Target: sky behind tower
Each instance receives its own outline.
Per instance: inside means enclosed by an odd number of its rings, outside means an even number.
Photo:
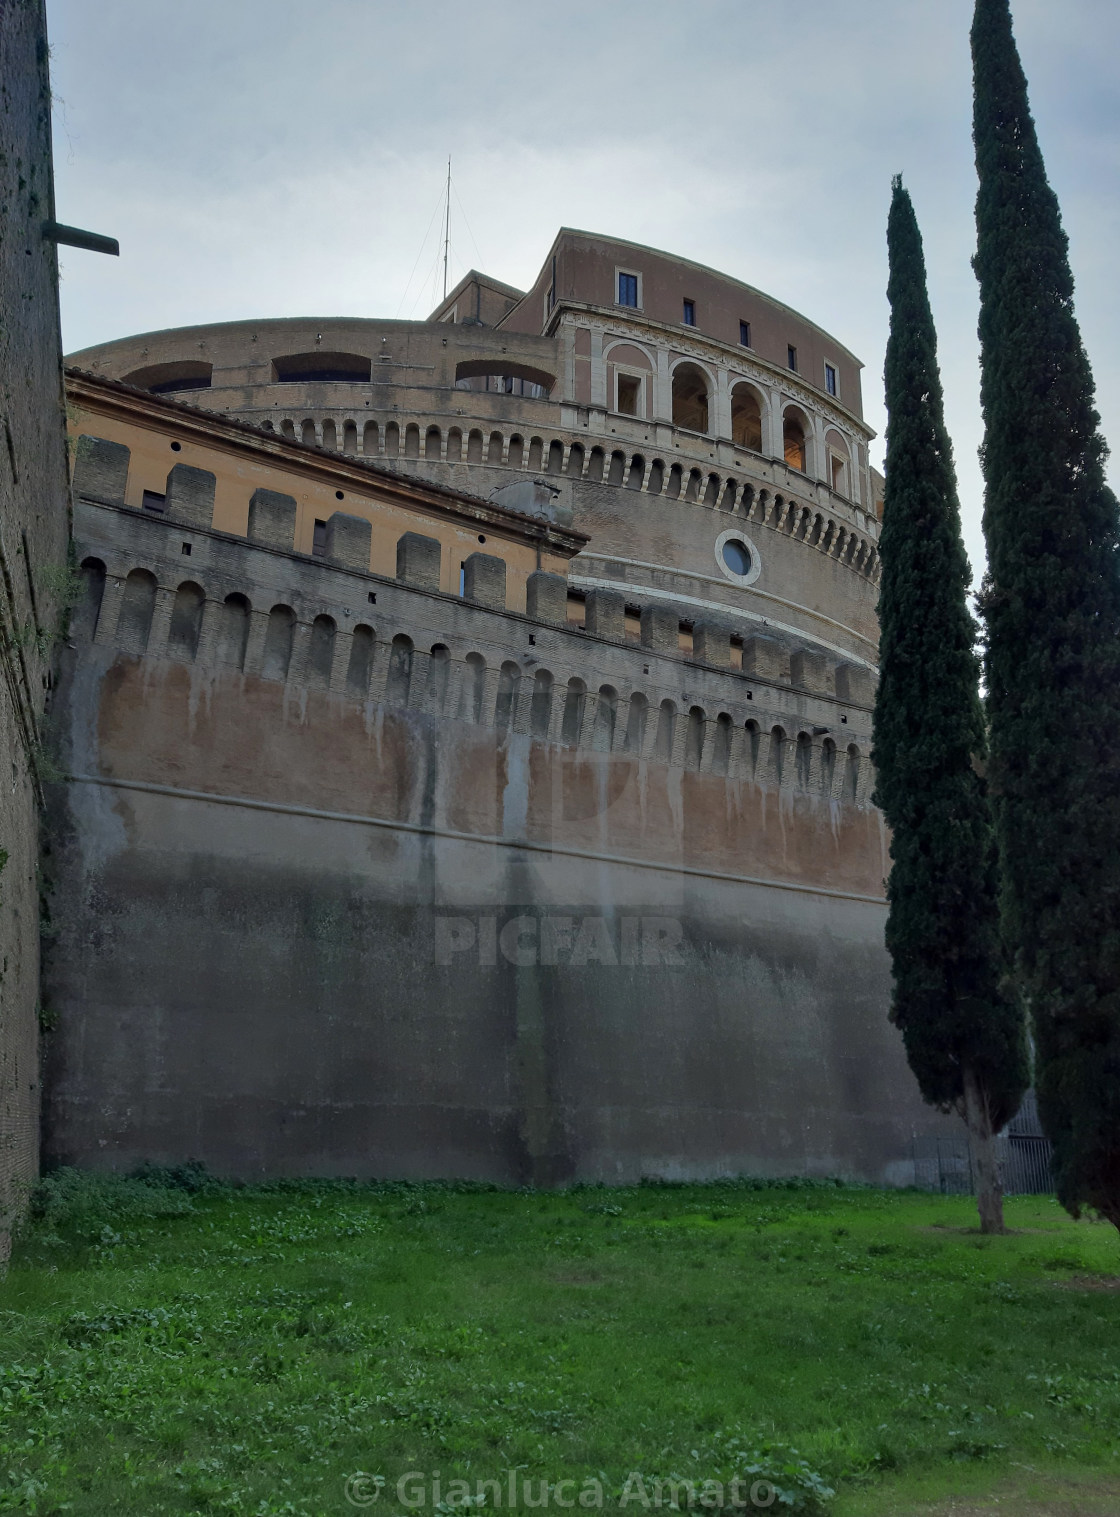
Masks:
[[[885,225],[892,173],[903,172],[923,229],[969,551],[975,569],[982,564],[977,292],[969,261],[974,245],[968,0],[862,0],[763,6],[755,0],[569,0],[563,8],[533,0],[320,0],[315,6],[272,0],[49,0],[58,218],[120,238],[119,261],[63,248],[62,323],[67,350],[155,328],[257,316],[426,317],[443,289],[438,217],[448,153],[453,157],[451,283],[471,266],[525,289],[561,224],[620,236],[705,263],[763,289],[827,328],[864,360],[864,407],[883,457],[882,363],[887,331]],[[1079,316],[1095,374],[1106,436],[1120,448],[1120,322],[1115,253],[1120,238],[1120,8],[1113,0],[1012,0],[1042,146],[1070,236]]]

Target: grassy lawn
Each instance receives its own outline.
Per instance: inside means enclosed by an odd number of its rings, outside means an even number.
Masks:
[[[693,1479],[709,1510],[749,1499],[755,1481],[770,1479],[782,1494],[769,1509],[857,1517],[924,1512],[1108,1512],[1120,1509],[1120,1293],[1106,1288],[1120,1271],[1120,1239],[1105,1224],[1073,1223],[1047,1198],[1009,1201],[1010,1238],[981,1239],[971,1201],[849,1187],[732,1184],[524,1194],[445,1186],[310,1184],[237,1190],[93,1180],[64,1173],[45,1188],[45,1212],[19,1246],[0,1290],[0,1508],[40,1513],[338,1514],[358,1509],[400,1512],[399,1476],[422,1472],[403,1492],[446,1510],[482,1480],[498,1480],[505,1509],[512,1469],[521,1510],[531,1502],[592,1508],[598,1481],[604,1510],[655,1510],[658,1479]]]

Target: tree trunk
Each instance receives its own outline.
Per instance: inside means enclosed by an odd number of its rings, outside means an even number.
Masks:
[[[1003,1199],[991,1121],[986,1096],[971,1068],[966,1066],[963,1072],[963,1114],[970,1136],[981,1234],[1004,1234]]]

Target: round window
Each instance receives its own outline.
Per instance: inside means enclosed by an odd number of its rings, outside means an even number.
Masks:
[[[726,579],[744,588],[749,586],[757,580],[761,571],[761,563],[757,548],[741,529],[737,527],[721,532],[714,543],[714,555],[717,566]]]
[[[749,573],[752,566],[752,561],[750,553],[745,543],[735,538],[730,538],[723,544],[722,553],[724,563],[734,574],[745,576]]]

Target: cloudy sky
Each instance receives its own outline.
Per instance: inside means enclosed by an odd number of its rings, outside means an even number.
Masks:
[[[882,362],[887,323],[884,231],[891,173],[903,172],[923,227],[970,555],[981,563],[978,388],[968,33],[971,0],[565,0],[471,0],[95,0],[49,0],[58,218],[120,238],[120,261],[63,249],[62,313],[66,349],[149,329],[254,316],[339,315],[424,317],[440,295],[436,215],[449,153],[453,156],[452,281],[472,265],[524,289],[561,224],[610,233],[703,261],[772,293],[830,330],[864,360],[865,414],[882,433]],[[1120,4],[1106,0],[1012,0],[1047,165],[1070,233],[1080,319],[1094,369],[1106,435],[1120,448],[1120,68]]]

